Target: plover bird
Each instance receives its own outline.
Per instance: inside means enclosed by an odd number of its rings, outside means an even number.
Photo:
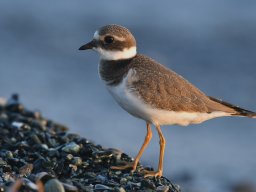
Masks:
[[[256,118],[256,113],[233,105],[224,101],[207,96],[201,91],[182,77],[173,71],[147,56],[138,54],[136,50],[136,40],[130,31],[124,27],[117,25],[106,25],[97,30],[94,34],[92,41],[80,47],[79,50],[83,50],[92,49],[100,53],[99,73],[102,80],[113,97],[122,108],[132,115],[146,121],[147,133],[143,144],[133,163],[129,163],[123,166],[113,166],[112,169],[125,169],[130,168],[135,171],[143,152],[149,143],[152,137],[152,133],[150,125],[152,124],[156,127],[160,140],[160,150],[158,170],[145,173],[145,177],[152,176],[162,176],[165,145],[166,142],[160,127],[162,125],[179,125],[186,126],[190,124],[198,124],[210,119],[227,116],[238,116]]]

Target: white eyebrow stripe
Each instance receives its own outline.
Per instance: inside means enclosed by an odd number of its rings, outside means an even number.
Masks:
[[[126,39],[124,37],[114,36],[114,40],[115,39],[119,41],[125,41]]]
[[[123,37],[116,36],[114,35],[107,34],[104,36],[113,36],[114,38],[115,39],[119,41],[123,41],[127,40]],[[93,39],[98,40],[100,40],[100,37],[102,36],[100,36],[98,31],[96,31],[93,36]]]

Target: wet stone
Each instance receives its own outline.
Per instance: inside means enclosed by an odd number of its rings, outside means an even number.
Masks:
[[[23,178],[22,180],[24,185],[28,188],[32,190],[37,190],[38,189],[36,184],[29,180],[30,179]]]
[[[62,183],[63,186],[65,190],[65,192],[78,192],[78,188],[77,187],[70,184],[64,183]]]
[[[80,150],[80,146],[75,143],[76,142],[72,142],[67,144],[61,149],[64,151],[68,153],[76,153]]]
[[[10,151],[6,151],[5,156],[7,158],[13,158],[13,153]]]
[[[127,179],[125,178],[121,178],[120,180],[120,184],[123,185],[127,183]]]
[[[170,188],[169,186],[158,186],[156,189],[157,192],[168,192]]]
[[[100,190],[105,191],[103,190],[108,190],[112,191],[113,189],[105,185],[101,184],[96,184],[95,187],[96,190]]]
[[[66,158],[68,159],[66,160],[72,160],[73,159],[73,155],[71,154],[67,154]]]
[[[19,169],[19,174],[22,176],[26,176],[30,175],[31,171],[32,173],[33,168],[33,164],[27,164],[23,166]]]
[[[102,182],[103,183],[108,179],[106,177],[102,175],[98,175],[96,178]]]
[[[115,190],[118,192],[126,192],[126,190],[122,187],[118,188]]]
[[[45,183],[44,186],[45,192],[47,191],[48,192],[48,191],[51,192],[65,192],[64,186],[63,185],[59,180],[55,179],[51,179]]]
[[[0,167],[3,166],[7,165],[7,162],[5,161],[1,158],[0,159]]]
[[[82,162],[82,158],[78,157],[74,157],[72,161],[73,164],[78,166],[82,165],[83,161]]]
[[[39,144],[41,144],[42,143],[38,136],[35,134],[31,134],[30,136],[32,143]]]
[[[146,179],[142,180],[141,183],[142,187],[143,187],[155,190],[156,188],[156,187],[153,181]]]

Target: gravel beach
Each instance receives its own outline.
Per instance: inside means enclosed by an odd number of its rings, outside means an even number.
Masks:
[[[11,98],[6,101],[0,98],[0,128],[1,132],[0,137],[0,191],[8,191],[18,179],[22,184],[19,191],[37,191],[38,186],[35,182],[39,179],[39,175],[48,175],[44,180],[45,191],[63,191],[63,187],[67,191],[84,191],[88,192],[99,191],[114,191],[118,192],[135,191],[180,192],[180,186],[171,183],[168,179],[163,177],[159,178],[143,178],[143,170],[152,170],[152,168],[139,165],[135,173],[130,174],[129,170],[123,171],[115,171],[110,169],[110,166],[132,161],[132,158],[117,149],[104,148],[103,146],[95,144],[89,140],[76,134],[68,132],[69,129],[65,126],[48,119],[43,118],[41,112],[28,110],[20,103],[18,94],[14,94]],[[62,185],[60,188],[56,185]]]

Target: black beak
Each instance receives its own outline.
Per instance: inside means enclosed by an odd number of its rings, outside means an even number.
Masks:
[[[80,47],[79,50],[84,50],[93,49],[95,46],[95,42],[93,39],[92,41]]]

